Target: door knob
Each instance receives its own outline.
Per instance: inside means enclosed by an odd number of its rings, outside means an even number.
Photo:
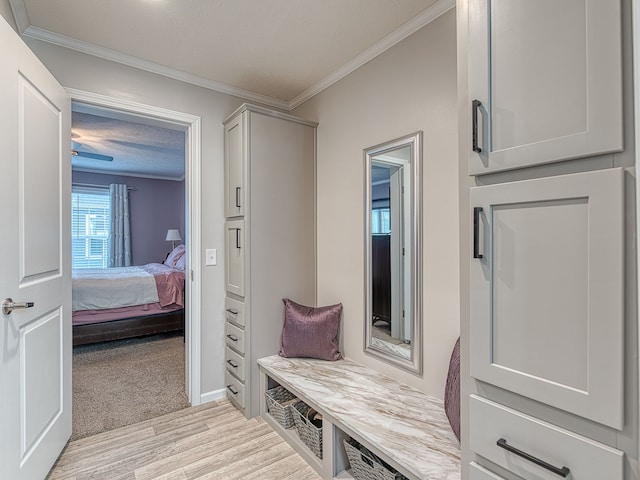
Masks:
[[[10,315],[14,309],[23,309],[30,308],[34,306],[34,302],[15,302],[10,298],[5,298],[2,302],[1,307],[2,305],[2,311],[3,315]]]

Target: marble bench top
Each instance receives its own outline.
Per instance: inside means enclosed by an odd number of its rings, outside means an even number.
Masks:
[[[283,358],[276,355],[257,360],[261,368],[269,376],[305,399],[337,425],[360,436],[362,441],[376,453],[401,466],[417,478],[427,480],[460,480],[460,448],[446,417],[442,401],[379,373],[346,359],[334,362],[302,358]]]

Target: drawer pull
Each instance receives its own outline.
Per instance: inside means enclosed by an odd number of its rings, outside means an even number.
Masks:
[[[238,342],[238,338],[233,335],[229,334],[225,336],[228,338],[232,341],[237,343]]]
[[[231,360],[227,360],[227,362],[230,366],[234,368],[238,368],[238,364],[237,364]]]
[[[232,314],[233,315],[238,315],[238,311],[236,310],[230,309],[226,309],[227,312]]]
[[[227,385],[226,389],[227,388],[234,396],[237,396],[238,392],[233,389],[231,385]]]
[[[565,478],[570,474],[570,469],[565,466],[559,468],[535,457],[512,446],[508,444],[506,439],[500,438],[497,442],[497,446],[506,450],[529,461],[558,475]]]
[[[241,187],[236,187],[235,191],[236,197],[236,207],[240,208],[241,207],[240,200],[240,193]]]

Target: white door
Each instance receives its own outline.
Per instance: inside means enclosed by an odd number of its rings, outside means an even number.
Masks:
[[[622,150],[622,97],[621,8],[619,0],[470,0],[469,5],[469,90],[471,99],[473,152],[469,152],[469,171],[473,175]]]
[[[608,169],[597,171],[470,188],[470,198],[474,219],[474,242],[470,268],[471,341],[470,348],[470,373],[473,377],[617,429],[623,427],[624,270],[624,169]]]
[[[33,302],[33,306],[0,313],[0,479],[35,480],[46,476],[71,434],[71,318],[70,235],[70,100],[67,94],[4,20],[0,16],[0,57],[2,61],[0,72],[0,216],[2,224],[0,238],[0,299],[12,298],[16,302]]]

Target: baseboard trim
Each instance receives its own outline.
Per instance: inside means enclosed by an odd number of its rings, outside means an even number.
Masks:
[[[210,402],[224,398],[226,395],[226,388],[221,389],[203,393],[201,395],[200,400],[200,404],[202,404]]]

